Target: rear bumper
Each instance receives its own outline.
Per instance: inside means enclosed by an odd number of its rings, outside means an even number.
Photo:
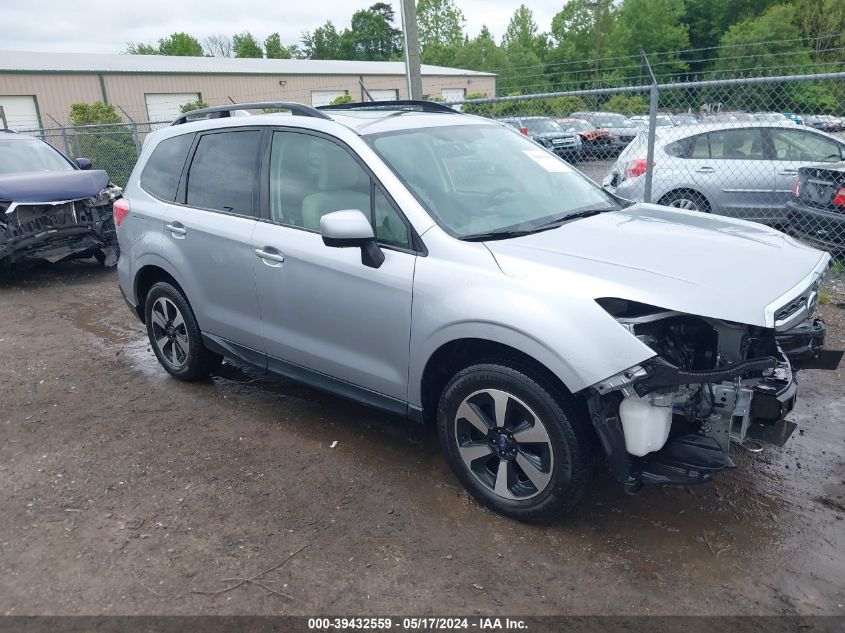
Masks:
[[[808,206],[791,200],[786,206],[788,222],[791,232],[799,236],[817,243],[831,250],[839,251],[845,248],[845,213],[839,213]]]

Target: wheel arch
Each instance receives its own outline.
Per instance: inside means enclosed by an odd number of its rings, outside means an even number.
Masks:
[[[145,321],[145,306],[147,294],[154,284],[160,282],[167,282],[174,286],[179,292],[185,295],[182,286],[173,274],[157,263],[150,263],[142,266],[136,273],[134,284],[134,292],[137,299],[137,312],[142,322]]]
[[[573,393],[559,376],[544,362],[527,352],[511,345],[488,338],[468,337],[450,339],[442,344],[430,354],[422,370],[420,380],[420,399],[423,423],[434,423],[440,396],[450,379],[459,371],[479,361],[497,359],[511,362],[516,366],[531,369],[540,376],[551,386],[566,397],[573,397]],[[583,404],[586,412],[586,402],[580,397],[576,396],[574,400]]]
[[[703,200],[707,207],[706,211],[711,213],[713,207],[710,196],[699,188],[694,186],[676,186],[671,189],[662,195],[657,202],[656,204],[665,205],[665,200],[676,194],[683,194],[699,196]]]

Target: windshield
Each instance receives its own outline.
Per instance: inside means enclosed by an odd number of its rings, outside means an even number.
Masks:
[[[538,119],[525,119],[524,122],[529,132],[537,134],[550,133],[558,133],[563,131],[555,120],[548,118],[542,118]]]
[[[557,122],[565,132],[592,131],[596,129],[588,122],[582,120],[572,119]]]
[[[482,233],[513,231],[530,231],[550,222],[577,213],[619,208],[614,199],[563,161],[527,138],[504,127],[488,125],[462,125],[412,129],[373,135],[366,139],[444,229],[456,237],[469,238]]]
[[[593,117],[593,124],[599,127],[610,128],[617,128],[636,127],[633,123],[629,122],[626,118],[621,115],[615,114],[600,114]]]
[[[75,168],[60,154],[54,149],[45,143],[34,139],[16,139],[12,140],[0,140],[0,174],[11,174],[24,172],[47,171],[71,171]]]

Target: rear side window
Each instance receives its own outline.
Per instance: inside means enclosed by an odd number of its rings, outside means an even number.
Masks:
[[[686,138],[670,143],[663,150],[670,156],[683,158],[687,157],[692,139],[690,138]]]
[[[194,138],[194,134],[184,134],[163,140],[155,147],[142,172],[140,185],[144,190],[158,198],[170,202],[174,201],[185,161]]]
[[[203,135],[197,145],[187,178],[186,195],[186,205],[242,215],[257,215],[255,211],[255,184],[259,169],[261,134],[260,130],[244,130],[223,132]]]

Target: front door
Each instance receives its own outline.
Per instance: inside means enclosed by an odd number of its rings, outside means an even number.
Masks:
[[[375,181],[346,148],[326,137],[292,131],[276,131],[272,140],[268,171],[268,208],[266,221],[260,222],[253,236],[255,278],[261,313],[263,343],[268,356],[268,367],[319,385],[323,378],[332,382],[326,386],[360,398],[372,393],[374,403],[393,408],[383,399],[390,399],[400,412],[407,398],[412,289],[416,255],[412,249],[408,224]],[[334,248],[324,245],[319,232],[320,217],[329,212],[356,208],[370,217],[386,259],[378,269],[363,265],[359,248]]]

